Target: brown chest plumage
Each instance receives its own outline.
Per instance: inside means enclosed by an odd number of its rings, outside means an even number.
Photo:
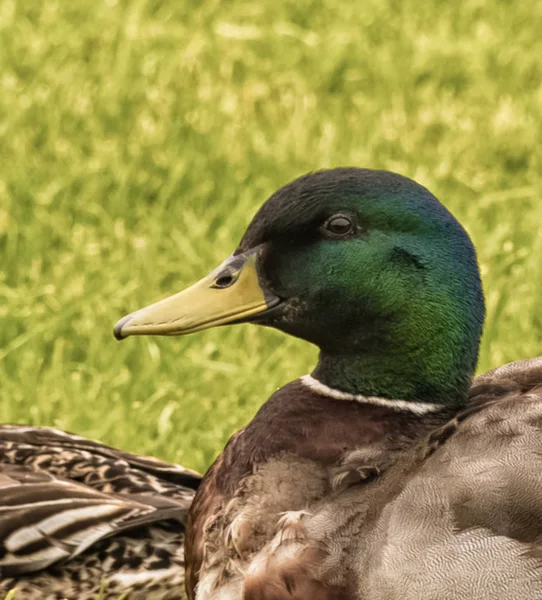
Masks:
[[[410,412],[399,412],[388,407],[324,397],[297,381],[280,390],[266,403],[247,427],[234,435],[205,477],[190,510],[186,543],[187,567],[187,590],[189,597],[194,598],[196,585],[200,587],[198,598],[212,598],[217,590],[231,587],[234,598],[245,576],[240,577],[256,554],[277,535],[295,535],[295,511],[303,511],[335,493],[338,485],[349,481],[348,471],[354,470],[361,474],[358,480],[382,471],[423,432],[445,422],[449,415],[446,411],[421,417]]]

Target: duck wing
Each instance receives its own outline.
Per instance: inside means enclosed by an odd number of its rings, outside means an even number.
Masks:
[[[168,463],[152,457],[141,456],[120,450],[89,439],[53,428],[5,424],[0,426],[0,463],[32,465],[71,479],[82,481],[96,488],[110,484],[114,491],[121,491],[126,487],[133,490],[133,486],[138,486],[141,491],[145,491],[144,479],[149,492],[153,491],[165,493],[177,491],[182,493],[186,490],[190,498],[198,487],[202,477],[196,472],[176,464]],[[121,470],[127,478],[132,478],[131,482],[121,479]]]
[[[421,447],[421,453],[405,471],[405,465],[392,472],[373,501],[381,501],[382,509],[359,554],[361,598],[369,600],[436,598],[440,600],[491,600],[539,600],[542,596],[542,358],[507,365],[473,380],[468,408],[447,424],[433,432]]]
[[[125,496],[102,493],[79,483],[62,479],[44,471],[34,471],[29,466],[3,465],[0,471],[0,571],[5,578],[46,568],[55,562],[76,557],[97,541],[114,534],[153,522],[173,519],[182,524],[187,510],[171,500],[139,495]]]
[[[130,593],[130,598],[183,599],[184,563],[184,522],[200,478],[195,472],[148,457],[141,457],[54,429],[3,424],[0,429],[0,596],[14,587],[28,600],[42,600],[62,597],[71,600],[89,600],[107,589],[106,598],[118,598],[120,594]]]

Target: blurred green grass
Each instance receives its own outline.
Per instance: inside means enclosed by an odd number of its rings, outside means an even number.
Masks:
[[[179,289],[206,273],[232,251],[257,207],[278,187],[306,171],[343,164],[396,170],[428,186],[464,223],[478,247],[488,301],[488,316],[479,370],[515,359],[542,354],[542,150],[542,4],[536,1],[514,2],[388,0],[283,2],[137,0],[1,1],[0,14],[0,421],[50,425],[204,470],[234,430],[240,428],[276,388],[310,369],[316,358],[316,349],[280,334],[246,325],[175,339],[131,339],[119,345],[110,332],[119,316]]]

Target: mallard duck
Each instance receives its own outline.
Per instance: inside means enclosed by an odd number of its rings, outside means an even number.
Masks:
[[[184,562],[183,542],[185,517],[200,479],[197,474],[187,469],[152,458],[130,454],[84,438],[51,428],[10,425],[1,425],[0,431],[0,597],[16,588],[15,600],[67,600],[116,599],[122,595],[128,600],[170,600],[183,598]]]
[[[388,172],[348,168],[312,173],[293,181],[271,196],[257,213],[233,255],[202,280],[186,290],[124,317],[114,328],[119,340],[132,335],[182,335],[222,324],[250,322],[273,327],[317,345],[321,349],[316,370],[276,391],[246,427],[234,435],[204,478],[190,510],[186,542],[187,594],[196,600],[271,599],[403,599],[410,585],[409,598],[464,600],[499,596],[506,599],[541,599],[542,516],[542,482],[533,463],[525,462],[525,455],[542,456],[542,394],[536,386],[542,382],[542,362],[522,363],[472,383],[484,318],[484,300],[474,247],[461,225],[429,191],[408,178]],[[482,590],[486,565],[504,569],[486,594]],[[522,574],[521,564],[531,574],[509,581],[502,575]],[[502,545],[491,542],[502,535]],[[445,536],[441,546],[431,544]],[[498,550],[505,558],[493,559]]]

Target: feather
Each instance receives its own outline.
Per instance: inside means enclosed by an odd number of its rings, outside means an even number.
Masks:
[[[182,467],[116,450],[108,446],[54,429],[11,425],[2,425],[0,432],[0,593],[16,587],[21,597],[33,600],[62,597],[71,600],[93,599],[105,583],[106,597],[117,597],[123,593],[147,594],[151,590],[155,599],[183,598],[184,563],[183,540],[186,514],[200,480],[197,474]]]

